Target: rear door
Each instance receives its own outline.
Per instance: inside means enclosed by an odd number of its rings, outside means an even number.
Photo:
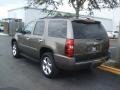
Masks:
[[[75,40],[75,54],[76,60],[84,60],[82,61],[99,58],[105,56],[108,50],[109,41],[108,38],[107,34],[104,28],[101,24],[100,22],[95,22],[91,21],[93,22],[79,21],[73,21],[72,24],[73,28],[73,32]]]
[[[37,22],[34,29],[33,34],[30,39],[30,44],[31,50],[30,51],[32,56],[36,58],[39,58],[39,54],[41,53],[39,53],[41,46],[45,45],[44,44],[44,36],[43,36],[45,29],[45,21],[43,20],[41,20]]]

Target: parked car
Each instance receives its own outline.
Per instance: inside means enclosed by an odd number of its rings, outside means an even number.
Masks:
[[[38,61],[40,62],[41,70],[44,75],[49,78],[51,78],[55,77],[58,73],[60,69],[69,70],[75,70],[93,66],[98,66],[108,60],[109,56],[109,51],[108,53],[109,45],[109,39],[105,30],[101,23],[99,21],[95,21],[88,19],[83,20],[75,19],[39,19],[41,20],[30,22],[26,27],[25,25],[24,29],[19,29],[14,38],[12,38],[11,42],[12,48],[12,52],[13,56],[17,58],[21,55],[33,60]]]
[[[108,37],[113,39],[117,39],[119,35],[119,31],[107,31]]]
[[[3,26],[0,26],[0,32],[3,32]]]

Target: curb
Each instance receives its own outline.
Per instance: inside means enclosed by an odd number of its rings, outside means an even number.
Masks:
[[[102,65],[97,68],[104,70],[105,71],[106,71],[119,75],[120,75],[120,69],[112,67],[106,65]]]
[[[8,34],[2,33],[0,33],[0,36],[8,36]]]

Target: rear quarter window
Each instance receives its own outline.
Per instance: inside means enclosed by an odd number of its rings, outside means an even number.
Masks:
[[[48,36],[51,37],[62,38],[66,38],[67,30],[67,21],[65,20],[50,20],[48,26]]]
[[[92,24],[88,23],[90,24],[86,23],[82,23],[72,22],[74,37],[76,39],[91,39],[102,38],[106,38],[107,36],[107,34],[103,26],[99,23],[100,24],[96,23],[90,23]]]

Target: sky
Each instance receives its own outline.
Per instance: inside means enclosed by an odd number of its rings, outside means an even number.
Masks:
[[[8,10],[17,8],[22,7],[27,5],[27,0],[0,0],[0,20],[3,18],[7,18],[8,16]],[[70,12],[75,13],[75,10],[71,7],[68,5],[68,0],[65,0],[64,3],[64,5],[59,7],[58,11]]]
[[[0,19],[5,18],[9,17],[8,16],[8,10],[16,8],[25,6],[26,4],[26,0],[0,0]]]

